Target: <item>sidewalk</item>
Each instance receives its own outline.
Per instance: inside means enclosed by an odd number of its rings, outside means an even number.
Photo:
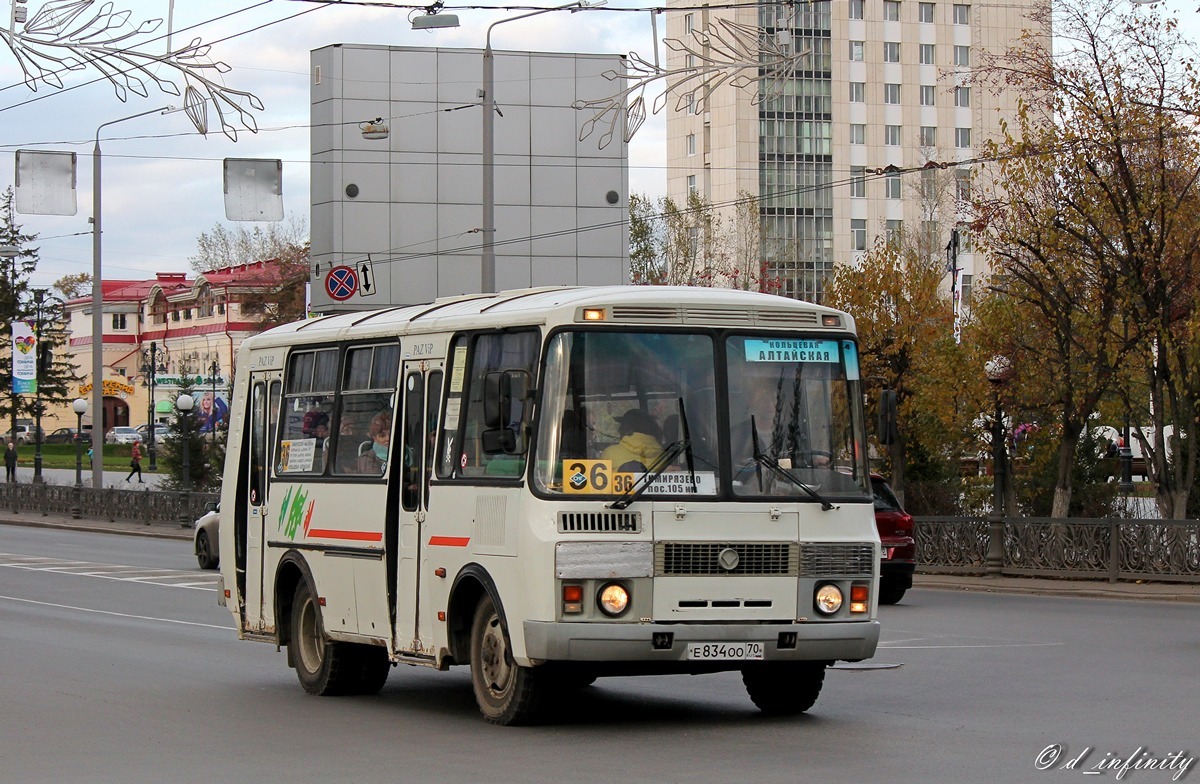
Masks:
[[[914,577],[914,588],[923,589],[972,591],[986,593],[1023,594],[1032,595],[1200,603],[1200,584],[1140,582],[1125,582],[1111,583],[1101,580],[1078,580],[1013,577],[992,577],[917,573]],[[0,525],[10,525],[121,534],[187,540],[192,539],[192,526],[167,523],[147,524],[129,521],[112,521],[90,518],[77,520],[65,515],[42,515],[35,513],[14,513],[0,508]]]
[[[15,513],[11,510],[0,509],[0,525],[49,528],[93,532],[110,533],[161,538],[191,540],[193,533],[191,521],[186,524],[163,522],[144,523],[131,521],[111,521],[94,518],[73,519],[70,515],[52,514],[44,515],[34,512],[23,512]]]

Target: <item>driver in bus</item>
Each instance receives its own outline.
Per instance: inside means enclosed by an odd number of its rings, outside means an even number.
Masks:
[[[600,459],[610,461],[615,470],[623,472],[644,472],[660,458],[664,451],[661,442],[661,433],[657,423],[651,415],[641,409],[636,408],[626,411],[618,420],[618,431],[621,437],[619,441],[605,449]]]

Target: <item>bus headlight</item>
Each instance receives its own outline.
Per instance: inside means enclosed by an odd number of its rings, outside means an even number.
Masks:
[[[630,598],[628,590],[622,585],[618,583],[608,583],[601,588],[597,597],[597,603],[601,611],[608,616],[616,617],[621,615],[628,609]]]
[[[829,582],[818,587],[815,594],[814,603],[816,610],[825,615],[834,615],[842,606],[844,600],[842,590],[836,585]]]

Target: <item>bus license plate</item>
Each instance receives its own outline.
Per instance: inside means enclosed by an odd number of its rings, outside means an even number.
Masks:
[[[760,642],[739,642],[735,643],[721,642],[696,642],[687,644],[687,660],[764,660],[764,644]]]

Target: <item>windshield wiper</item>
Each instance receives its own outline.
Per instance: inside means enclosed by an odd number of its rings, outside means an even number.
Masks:
[[[832,504],[814,489],[793,476],[779,463],[777,459],[761,452],[759,447],[756,427],[753,414],[750,419],[753,451],[753,457],[757,466],[757,476],[759,484],[759,491],[763,492],[761,467],[765,466],[801,490],[813,499],[819,502],[823,511],[828,511],[834,508]]]
[[[690,450],[690,444],[688,439],[682,439],[669,445],[660,456],[634,483],[625,493],[605,507],[608,508],[622,510],[626,508],[650,487],[654,480],[658,478],[678,455],[686,450]]]

